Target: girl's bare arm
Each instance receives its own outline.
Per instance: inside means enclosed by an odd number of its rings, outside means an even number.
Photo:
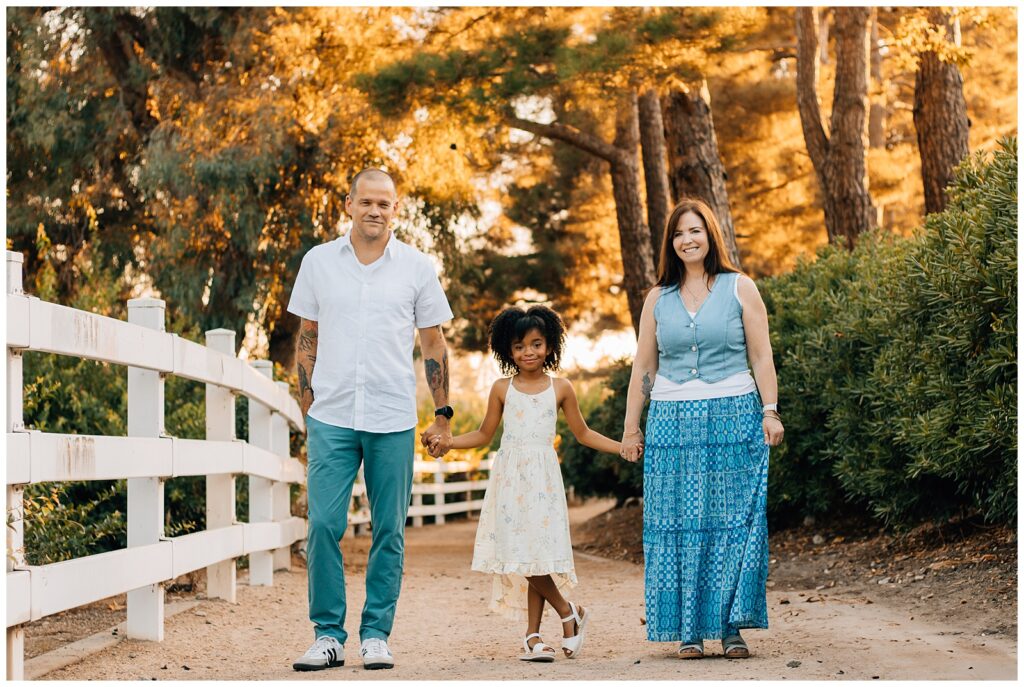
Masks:
[[[618,454],[622,443],[611,439],[589,428],[586,423],[581,413],[576,395],[570,381],[563,379],[552,380],[556,385],[556,395],[569,427],[578,441],[585,446],[601,451]]]

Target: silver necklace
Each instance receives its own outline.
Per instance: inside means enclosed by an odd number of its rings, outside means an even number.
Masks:
[[[702,298],[698,297],[687,285],[685,279],[683,282],[683,287],[693,300],[695,310],[699,308],[710,292],[705,282],[701,281],[705,285],[706,292]]]

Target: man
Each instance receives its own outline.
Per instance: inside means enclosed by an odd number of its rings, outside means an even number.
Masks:
[[[303,259],[287,309],[301,318],[297,352],[300,404],[306,419],[308,438],[308,529],[307,543],[309,611],[316,638],[311,648],[292,665],[295,670],[317,670],[344,665],[346,607],[343,565],[339,542],[345,531],[353,484],[362,461],[372,523],[372,541],[366,573],[366,599],[360,623],[361,654],[365,669],[393,668],[394,659],[387,645],[400,590],[404,552],[404,529],[411,492],[416,416],[413,358],[414,329],[418,329],[428,384],[435,403],[435,421],[424,435],[442,434],[450,444],[447,349],[441,326],[453,316],[431,261],[424,254],[395,238],[389,226],[396,212],[397,194],[393,179],[383,171],[370,168],[356,174],[344,206],[353,223],[349,234],[311,249]]]

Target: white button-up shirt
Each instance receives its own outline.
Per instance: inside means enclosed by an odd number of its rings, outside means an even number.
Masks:
[[[299,317],[318,322],[318,345],[311,384],[314,400],[308,414],[321,422],[358,431],[381,433],[403,431],[417,426],[416,379],[413,363],[415,329],[435,326],[451,320],[452,313],[434,267],[426,255],[391,235],[381,258],[369,265],[362,265],[357,258],[348,235],[312,248],[303,258],[287,309]]]

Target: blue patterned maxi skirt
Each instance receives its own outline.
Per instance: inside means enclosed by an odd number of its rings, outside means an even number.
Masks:
[[[653,641],[690,641],[723,638],[742,628],[767,628],[766,584],[768,568],[766,505],[769,450],[763,439],[761,401],[756,391],[745,395],[694,401],[652,401],[648,417],[644,456],[643,540],[645,560],[645,599],[648,640]]]

